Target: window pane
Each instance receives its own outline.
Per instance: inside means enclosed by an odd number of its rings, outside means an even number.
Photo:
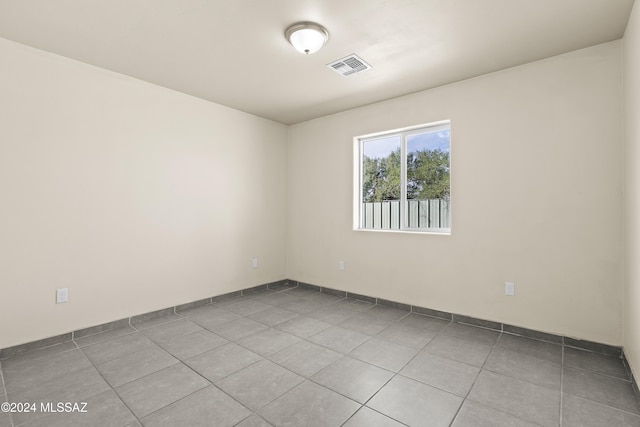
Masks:
[[[407,198],[406,202],[407,216],[407,227],[412,228],[450,228],[449,218],[450,192],[450,132],[446,129],[408,135],[406,141],[407,170],[406,183]]]
[[[398,130],[370,137],[362,137],[356,140],[358,145],[356,153],[360,164],[354,177],[356,181],[358,204],[355,213],[355,227],[362,229],[380,229],[450,233],[451,229],[450,212],[450,121],[442,121],[435,123]]]
[[[400,223],[401,173],[401,135],[363,141],[362,152],[362,222],[362,228],[389,229],[400,229]]]

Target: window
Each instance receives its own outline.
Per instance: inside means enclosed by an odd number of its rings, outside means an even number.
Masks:
[[[356,206],[354,218],[355,228],[365,230],[390,230],[450,233],[450,123],[447,121],[355,138],[356,175],[354,180],[356,191]]]

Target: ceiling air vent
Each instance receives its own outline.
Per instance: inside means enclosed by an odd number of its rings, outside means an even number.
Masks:
[[[345,77],[373,68],[362,59],[355,54],[351,54],[351,55],[329,64],[327,66]]]

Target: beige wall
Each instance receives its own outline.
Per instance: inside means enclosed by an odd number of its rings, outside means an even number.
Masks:
[[[271,281],[285,278],[286,127],[275,123],[133,79],[0,39],[0,290],[0,348],[18,344]],[[55,305],[55,288],[69,287],[70,303]],[[259,269],[251,269],[251,257],[260,257]]]
[[[291,126],[288,147],[288,277],[305,282],[564,335],[616,345],[622,344],[622,140],[621,41],[616,41],[443,87]],[[354,136],[447,119],[452,121],[452,236],[352,231],[352,140]],[[504,281],[515,281],[516,297],[504,296]],[[338,261],[345,261],[345,271],[338,271]]]
[[[614,42],[370,106],[287,127],[136,80],[0,39],[0,225],[0,348],[287,277],[329,287],[615,345],[622,345],[623,265],[622,202],[622,43]],[[352,231],[352,140],[354,136],[445,119],[452,120],[452,236],[364,232]],[[636,311],[640,271],[627,261],[625,345],[637,364],[640,341]],[[633,162],[627,164],[627,202],[628,261],[638,258],[637,203],[640,197],[640,182]],[[628,74],[639,67],[636,23],[625,38],[627,84],[638,94],[638,82]],[[638,125],[627,121],[627,159],[638,159]],[[54,304],[55,288],[69,287],[70,303]],[[638,95],[627,96],[627,115],[637,116]],[[516,282],[516,297],[504,297],[504,281]],[[260,269],[250,268],[253,256],[260,257]],[[338,271],[338,261],[346,261],[346,271]]]
[[[624,345],[625,355],[631,364],[636,380],[640,379],[640,119],[640,6],[636,4],[632,13],[624,38],[624,42],[625,144],[625,253],[626,257],[625,272],[625,292]]]

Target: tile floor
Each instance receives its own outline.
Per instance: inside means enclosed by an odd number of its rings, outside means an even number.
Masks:
[[[347,427],[396,426],[640,426],[640,408],[621,360],[576,349],[446,321],[301,288],[281,287],[95,334],[0,362],[3,386],[0,390],[0,402],[36,403],[36,412],[0,413],[0,426],[98,426],[102,427],[147,426],[343,426]],[[86,402],[86,412],[54,413],[41,411],[41,402]]]

